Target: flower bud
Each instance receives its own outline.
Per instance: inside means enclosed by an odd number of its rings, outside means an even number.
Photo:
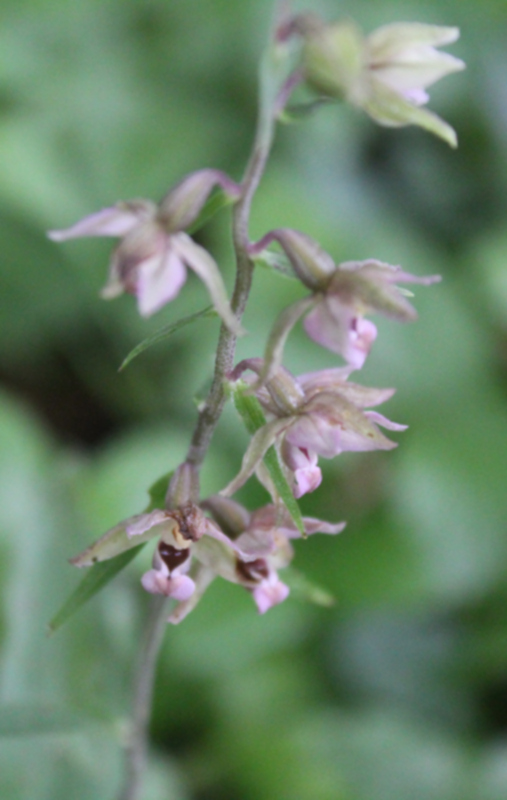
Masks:
[[[315,90],[327,96],[345,99],[360,105],[365,93],[362,89],[362,79],[366,63],[363,37],[358,27],[352,22],[347,22],[328,25],[313,25],[306,35],[303,57],[305,74],[308,82]]]
[[[304,40],[303,67],[307,81],[315,90],[327,96],[344,99],[366,111],[375,121],[384,126],[397,127],[412,124],[418,125],[441,137],[453,147],[457,144],[456,133],[448,124],[431,112],[420,107],[428,101],[427,87],[446,75],[463,69],[465,65],[460,59],[437,50],[439,46],[456,41],[459,36],[458,28],[427,25],[418,23],[399,23],[383,26],[365,38],[354,23],[346,22],[327,25],[312,18],[311,23],[302,24],[301,31]]]

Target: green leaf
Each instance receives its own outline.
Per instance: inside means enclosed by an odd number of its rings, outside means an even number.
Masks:
[[[204,225],[218,212],[235,202],[233,198],[222,191],[220,189],[208,198],[196,220],[187,228],[187,232],[191,235],[201,228]]]
[[[132,547],[132,540],[128,540],[128,549],[111,558],[99,562],[92,565],[76,588],[53,618],[49,624],[49,630],[52,634],[60,627],[83,605],[96,594],[133,560],[147,542],[145,541]],[[173,470],[154,482],[148,490],[150,501],[146,513],[159,508],[164,508],[164,504],[169,482],[173,474]],[[88,548],[87,552],[92,548]]]
[[[323,607],[332,607],[336,601],[333,595],[309,579],[297,570],[291,567],[287,567],[283,571],[282,575],[284,580],[291,590],[292,594],[301,598],[301,599]]]
[[[307,537],[301,512],[299,506],[288,483],[278,457],[275,447],[271,446],[264,457],[264,462],[276,489],[296,526],[303,538]],[[252,389],[240,380],[231,388],[235,406],[243,421],[248,432],[252,435],[267,423],[263,410],[257,398],[253,395],[248,393]]]
[[[0,706],[0,737],[9,737],[28,736],[41,734],[62,733],[70,732],[83,726],[83,719],[70,709],[58,708],[48,704],[28,705],[7,704]]]
[[[146,542],[129,549],[106,561],[97,563],[90,567],[78,585],[49,623],[49,633],[53,634],[86,603],[94,596],[134,559],[144,546]]]
[[[153,483],[148,490],[148,493],[150,497],[150,501],[146,511],[147,512],[157,509],[163,509],[165,506],[165,499],[170,481],[175,471],[170,471],[162,476]]]
[[[150,347],[168,338],[182,328],[202,318],[209,318],[217,316],[217,313],[212,306],[208,306],[200,311],[183,318],[174,323],[165,326],[138,344],[127,356],[119,367],[120,372],[135,358]]]

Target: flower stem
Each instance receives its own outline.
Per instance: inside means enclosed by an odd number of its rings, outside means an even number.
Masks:
[[[131,720],[127,743],[125,750],[125,767],[124,782],[117,800],[139,800],[142,784],[142,779],[145,768],[147,757],[148,728],[150,716],[157,658],[162,643],[166,625],[168,601],[166,597],[157,595],[152,599],[143,642],[140,653],[134,681],[134,695]]]
[[[240,322],[246,306],[252,283],[254,263],[250,256],[249,221],[252,201],[264,171],[270,152],[275,124],[275,112],[273,103],[267,103],[262,96],[262,78],[261,81],[261,95],[256,133],[252,152],[241,185],[242,193],[233,211],[232,234],[236,258],[236,278],[231,303],[232,312]],[[211,388],[199,416],[186,459],[190,463],[197,467],[202,465],[225,403],[224,379],[233,368],[237,336],[222,323],[216,354],[214,376]]]

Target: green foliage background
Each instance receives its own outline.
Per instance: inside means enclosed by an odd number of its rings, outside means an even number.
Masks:
[[[340,260],[378,257],[420,274],[441,273],[442,285],[417,291],[418,323],[404,327],[380,320],[380,334],[360,381],[399,389],[385,413],[410,425],[395,453],[348,454],[325,464],[325,483],[302,503],[305,512],[349,523],[341,537],[315,537],[298,545],[296,566],[336,595],[336,607],[320,610],[292,599],[259,618],[247,593],[218,581],[184,625],[168,630],[158,673],[146,800],[504,800],[507,795],[507,116],[507,5],[504,0],[308,1],[308,5],[332,18],[349,13],[367,30],[391,21],[414,20],[460,26],[463,38],[451,51],[468,61],[468,72],[448,78],[433,89],[431,106],[456,127],[461,143],[457,153],[418,129],[382,130],[352,108],[329,107],[304,124],[280,128],[271,164],[254,206],[253,236],[282,224],[304,229]],[[65,561],[118,520],[145,508],[147,486],[181,460],[197,413],[193,398],[202,394],[211,375],[218,321],[206,319],[139,357],[120,375],[116,369],[132,347],[158,328],[207,305],[205,291],[192,276],[176,301],[147,323],[138,317],[130,296],[106,305],[96,298],[105,278],[110,242],[84,240],[57,246],[45,238],[45,229],[61,227],[120,198],[159,197],[187,171],[213,165],[239,179],[250,147],[255,116],[256,67],[271,17],[271,0],[75,0],[4,0],[0,10],[0,375],[3,385],[0,401],[0,796],[5,800],[95,800],[114,797],[119,780],[130,679],[147,603],[138,581],[149,560],[149,549],[54,638],[46,638],[46,624],[79,577]],[[268,326],[280,308],[304,294],[299,286],[259,268],[239,356],[260,355]],[[230,408],[221,423],[203,476],[205,494],[218,490],[235,474],[248,439]],[[290,339],[285,363],[296,373],[329,365],[335,358],[298,332]],[[199,234],[218,259],[230,288],[233,270],[226,211]],[[265,500],[252,480],[241,495],[251,508]]]

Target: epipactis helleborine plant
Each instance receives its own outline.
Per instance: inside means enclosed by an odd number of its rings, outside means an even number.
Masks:
[[[464,68],[462,60],[437,49],[458,39],[458,29],[414,23],[391,23],[365,36],[352,21],[327,23],[312,13],[295,15],[285,11],[277,21],[261,70],[261,97],[258,126],[252,154],[241,183],[237,183],[220,170],[204,168],[185,176],[158,205],[146,199],[120,202],[49,236],[56,242],[83,236],[113,236],[120,240],[112,255],[108,281],[101,295],[108,299],[126,291],[136,297],[140,315],[149,316],[177,297],[190,267],[205,284],[222,323],[217,347],[213,382],[207,398],[199,407],[199,416],[185,461],[176,468],[164,499],[160,498],[147,512],[125,519],[72,561],[77,567],[90,566],[115,557],[153,538],[156,542],[152,565],[140,581],[147,592],[168,597],[176,601],[168,620],[177,624],[194,608],[208,586],[217,576],[247,589],[261,614],[285,600],[290,588],[279,575],[294,557],[291,540],[318,532],[336,535],[345,525],[300,516],[297,499],[318,489],[323,477],[317,459],[331,459],[346,451],[390,450],[397,445],[380,430],[399,431],[406,429],[373,409],[393,396],[394,389],[367,388],[349,380],[352,371],[362,369],[378,331],[367,315],[376,312],[398,321],[413,321],[417,314],[400,283],[431,285],[439,276],[420,277],[376,258],[338,263],[308,233],[276,226],[254,243],[248,233],[251,203],[267,163],[275,129],[293,93],[301,84],[329,99],[340,98],[365,111],[378,124],[391,127],[419,125],[455,146],[457,137],[452,127],[425,108],[428,87],[440,78]],[[234,366],[235,346],[258,258],[268,260],[271,245],[280,248],[306,293],[301,300],[282,310],[268,337],[263,359],[255,355]],[[206,499],[200,498],[199,473],[227,398],[232,395],[251,410],[243,417],[252,436],[236,478]],[[230,303],[216,259],[188,235],[196,225],[213,189],[218,188],[232,203],[232,236],[236,259],[236,282]],[[344,360],[342,365],[294,377],[282,364],[285,341],[300,318],[309,337]],[[251,511],[231,498],[254,473],[271,495],[271,503]]]

